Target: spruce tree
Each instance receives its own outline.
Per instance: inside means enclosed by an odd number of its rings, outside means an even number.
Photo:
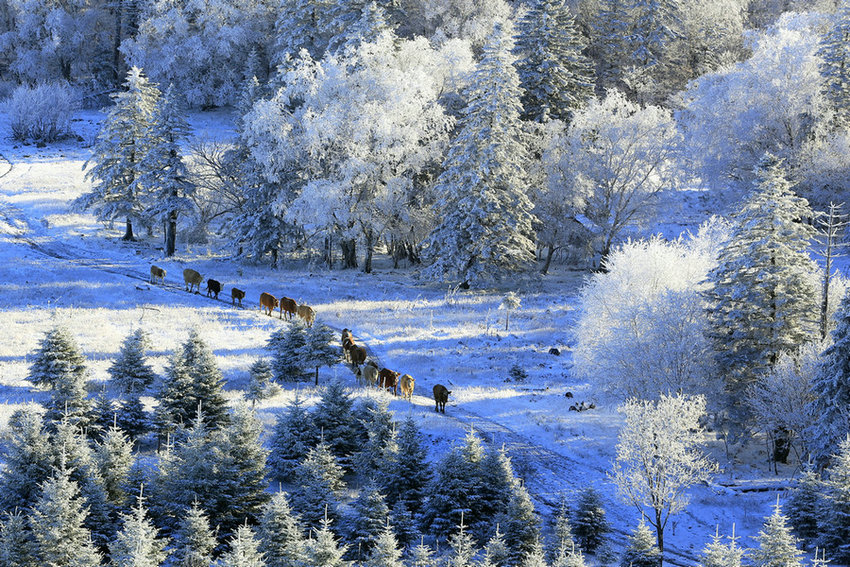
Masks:
[[[213,552],[217,544],[216,539],[207,515],[195,502],[185,513],[181,519],[179,527],[174,537],[172,563],[176,567],[209,567],[213,560]]]
[[[707,544],[702,554],[700,562],[701,567],[741,567],[744,554],[744,550],[737,545],[737,539],[734,534],[734,524],[733,529],[732,536],[728,537],[729,542],[724,544],[723,539],[719,534],[719,528],[712,537],[712,541]]]
[[[839,563],[850,563],[850,435],[840,443],[838,454],[834,456],[829,467],[826,472],[826,478],[823,482],[823,492],[822,503],[818,511],[818,526],[819,536],[815,543],[822,549],[828,550],[833,560]]]
[[[29,509],[36,501],[40,493],[39,485],[51,476],[54,463],[50,444],[48,442],[48,435],[44,428],[42,416],[32,408],[26,408],[14,412],[9,421],[10,429],[9,440],[4,456],[4,465],[0,470],[0,509],[9,512]]]
[[[394,505],[390,511],[389,521],[393,527],[396,540],[398,544],[403,548],[408,548],[418,541],[422,535],[418,527],[418,524],[413,514],[409,510],[403,500],[399,500]]]
[[[522,556],[513,545],[521,539],[529,545],[538,538],[539,533],[525,538],[506,526],[509,519],[505,516],[512,501],[517,496],[517,492],[525,493],[514,473],[512,464],[504,447],[489,445],[486,450],[480,466],[480,475],[479,506],[473,506],[476,522],[470,521],[471,531],[482,539],[491,535],[493,518],[502,523],[502,529],[512,553],[512,560],[519,561]],[[522,522],[528,519],[528,510],[522,511],[517,508],[512,511],[518,516],[509,520]],[[520,507],[530,506],[530,500],[524,504],[513,503]],[[511,524],[515,528],[520,529],[519,524]],[[526,547],[522,552],[529,551]],[[525,520],[520,519],[521,515]],[[523,500],[523,496],[518,497]]]
[[[431,477],[431,473],[427,451],[424,445],[422,435],[415,420],[408,415],[399,427],[396,439],[396,451],[390,460],[386,454],[383,463],[378,466],[382,473],[378,478],[382,483],[382,490],[387,496],[387,501],[393,505],[400,500],[412,514],[416,515],[421,509]],[[392,471],[385,465],[393,466]]]
[[[748,414],[745,404],[745,390],[760,374],[771,369],[782,352],[789,352],[816,338],[819,309],[816,291],[812,276],[818,269],[807,253],[815,229],[804,221],[814,216],[806,200],[794,194],[782,161],[767,153],[759,164],[757,186],[733,216],[732,235],[719,252],[718,264],[708,275],[709,288],[705,295],[709,304],[710,336],[715,346],[719,370],[725,378],[727,391],[730,395],[732,425],[740,426],[746,421]]]
[[[332,452],[346,469],[350,466],[351,458],[358,448],[358,424],[352,410],[353,402],[348,389],[341,381],[332,381],[323,391],[320,399],[314,411],[314,421]]]
[[[247,391],[245,395],[246,400],[251,402],[253,408],[258,401],[266,399],[274,395],[279,389],[273,381],[273,375],[270,363],[264,359],[259,359],[249,368],[249,382]]]
[[[59,422],[66,421],[83,430],[87,430],[95,422],[95,416],[92,410],[93,406],[92,402],[89,398],[85,379],[78,375],[69,374],[61,378],[50,391],[48,400],[44,404],[46,410],[44,418],[50,430],[54,430]]]
[[[583,55],[586,43],[574,18],[570,14],[565,0],[536,0],[518,22],[515,51],[518,56],[517,67],[523,91],[523,118],[539,122],[555,119],[568,123],[573,112],[581,107],[594,93],[593,70],[589,60]]]
[[[298,517],[294,515],[285,492],[276,492],[265,506],[259,523],[258,530],[260,545],[259,549],[264,555],[268,567],[299,567],[305,558],[306,548],[306,540],[299,525]]]
[[[185,110],[172,85],[158,101],[143,143],[146,150],[140,164],[140,184],[149,191],[148,205],[143,212],[147,220],[160,223],[165,226],[164,243],[165,255],[170,257],[175,254],[178,216],[193,209],[193,204],[189,198],[195,188],[190,179],[189,171],[182,158],[181,144],[189,137],[190,129],[185,118]]]
[[[40,342],[39,347],[34,354],[34,360],[29,370],[28,380],[37,386],[44,386],[50,389],[56,388],[57,384],[70,382],[85,381],[86,369],[86,361],[76,341],[67,328],[59,326],[48,331]]]
[[[814,421],[808,434],[808,446],[815,463],[822,467],[826,465],[841,443],[850,432],[850,420],[845,409],[850,402],[850,294],[845,294],[835,315],[837,326],[831,333],[832,343],[823,353],[812,381],[812,391],[815,395],[811,411]]]
[[[434,555],[434,550],[424,543],[424,536],[418,545],[413,548],[410,553],[409,563],[410,567],[435,567],[436,563]]]
[[[551,567],[586,567],[586,563],[583,555],[580,549],[573,543],[570,549],[560,549],[555,557],[551,561]],[[601,564],[608,564],[601,553],[597,553],[597,558]]]
[[[788,502],[788,519],[796,535],[806,544],[813,543],[819,534],[818,521],[822,511],[821,493],[823,489],[823,483],[813,466],[807,466],[790,496]]]
[[[120,349],[118,356],[108,370],[112,382],[122,394],[141,394],[155,381],[156,376],[146,358],[145,351],[150,348],[150,340],[148,335],[141,327],[125,338]]]
[[[505,538],[500,529],[500,524],[497,524],[494,535],[490,538],[484,548],[483,564],[492,567],[505,567],[512,564],[510,558],[510,551],[505,540]]]
[[[348,529],[349,535],[348,541],[352,543],[352,549],[359,553],[357,559],[365,558],[369,555],[379,536],[383,532],[389,521],[389,509],[375,482],[371,482],[362,488],[352,504],[352,511],[353,515]]]
[[[145,409],[140,397],[137,395],[129,398],[121,402],[117,417],[116,423],[117,427],[125,433],[131,440],[135,441],[144,436],[151,430],[151,419],[148,413]]]
[[[836,12],[832,25],[822,37],[818,54],[820,58],[820,72],[822,79],[822,93],[833,116],[834,125],[839,128],[846,128],[850,123],[850,104],[847,99],[850,95],[850,2],[843,0]]]
[[[402,551],[399,547],[398,543],[390,523],[388,521],[376,538],[367,559],[364,563],[364,567],[404,567],[404,563],[402,560]]]
[[[340,545],[330,527],[332,521],[326,514],[320,524],[320,528],[314,530],[313,537],[308,541],[307,550],[308,565],[319,567],[342,567],[347,564],[343,559],[348,549],[348,545]]]
[[[271,477],[276,480],[289,483],[293,480],[296,469],[306,456],[310,449],[319,443],[319,431],[314,422],[313,417],[304,405],[304,401],[297,392],[295,396],[286,407],[283,414],[279,415],[274,426],[270,443],[270,451],[268,462]]]
[[[621,558],[620,563],[621,567],[661,567],[662,555],[656,543],[656,538],[647,524],[644,517],[641,517],[641,521],[629,537],[627,546]]]
[[[606,535],[611,529],[603,508],[600,494],[592,487],[586,487],[579,492],[578,500],[572,518],[573,534],[580,548],[591,554],[606,540]]]
[[[792,533],[786,516],[782,512],[778,502],[774,509],[774,513],[767,519],[762,530],[754,538],[758,544],[758,548],[749,551],[749,562],[752,567],[802,567],[803,552],[797,546],[797,541]]]
[[[298,382],[306,379],[305,365],[302,356],[302,350],[306,344],[307,339],[306,332],[306,326],[297,319],[286,328],[277,329],[268,339],[266,347],[271,354],[272,358],[271,364],[275,381],[281,382]]]
[[[112,427],[116,420],[116,407],[113,400],[107,395],[104,387],[93,401],[91,407],[92,420],[89,424],[86,431],[87,435],[95,440],[100,441],[109,429]]]
[[[576,546],[570,522],[570,509],[567,502],[566,497],[562,495],[560,505],[558,511],[552,520],[550,536],[548,540],[547,552],[547,556],[550,562],[555,562],[556,558],[563,556],[565,558]]]
[[[520,565],[523,567],[548,567],[545,558],[545,554],[542,544],[538,539],[528,552],[523,555]]]
[[[98,467],[103,480],[107,499],[114,508],[122,508],[125,504],[127,495],[125,489],[135,459],[132,450],[132,442],[119,428],[110,428],[96,448],[96,458]]]
[[[337,520],[338,516],[337,510],[338,504],[337,493],[343,489],[345,485],[342,479],[343,471],[327,444],[322,442],[315,448],[310,450],[306,458],[299,466],[296,472],[296,482],[298,489],[292,494],[292,507],[299,514],[306,525],[312,528],[319,526],[323,519]]]
[[[395,463],[383,463],[388,459],[392,460],[397,451],[395,424],[392,413],[388,412],[388,403],[385,399],[365,409],[369,417],[361,420],[366,430],[366,439],[360,451],[354,455],[353,459],[357,472],[365,478],[373,477],[380,478],[379,471],[385,471],[395,467]],[[396,480],[397,474],[393,474],[391,480],[393,484]],[[389,506],[394,504],[394,500],[389,502]]]
[[[111,542],[109,546],[111,567],[158,567],[164,562],[168,554],[165,550],[166,541],[158,537],[157,529],[147,517],[141,496],[130,514],[122,513],[121,518],[122,527],[117,534],[115,541]]]
[[[54,470],[53,476],[42,484],[42,492],[30,514],[30,525],[33,537],[33,554],[39,564],[54,567],[98,567],[101,562],[101,557],[92,540],[91,532],[83,525],[88,513],[76,482],[72,480],[70,470],[63,465]]]
[[[113,95],[114,104],[103,122],[90,158],[84,165],[87,179],[93,180],[92,190],[76,201],[83,209],[92,209],[100,221],[126,220],[125,240],[134,240],[133,225],[134,220],[146,221],[143,212],[148,202],[145,188],[140,183],[142,175],[140,164],[147,150],[145,145],[155,109],[160,93],[155,84],[151,83],[138,67],[132,67],[128,72],[123,90]]]
[[[448,538],[448,544],[450,549],[447,563],[447,567],[471,567],[473,564],[473,558],[477,552],[475,539],[465,529],[463,514],[461,514],[460,522],[456,527],[454,533]]]
[[[27,519],[19,510],[13,513],[7,513],[0,523],[0,565],[7,567],[37,567],[33,553],[33,542]]]
[[[501,524],[504,531],[505,542],[509,551],[509,563],[518,564],[535,551],[540,541],[541,536],[539,521],[527,490],[520,482],[514,482],[511,487],[509,500],[506,509],[501,515]]]
[[[262,553],[259,549],[259,543],[255,537],[252,528],[247,525],[238,526],[236,533],[229,542],[230,549],[223,555],[217,564],[220,567],[266,567],[267,565]]]
[[[448,150],[436,187],[439,198],[439,224],[428,237],[423,257],[430,262],[428,273],[439,280],[457,280],[464,282],[488,281],[528,269],[535,260],[532,205],[526,193],[526,175],[527,155],[520,128],[521,90],[514,64],[512,32],[508,23],[496,25],[465,93],[467,104],[458,126],[458,133]]]
[[[326,325],[318,323],[306,328],[305,335],[305,343],[299,352],[301,363],[305,368],[315,368],[315,385],[318,386],[319,380],[319,367],[324,366],[331,366],[341,361],[341,354],[336,342],[337,338],[336,332]]]

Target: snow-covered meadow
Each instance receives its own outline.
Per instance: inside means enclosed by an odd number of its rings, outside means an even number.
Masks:
[[[235,262],[213,244],[200,246],[179,243],[177,256],[164,260],[157,237],[130,244],[120,241],[121,227],[105,228],[88,215],[69,211],[69,203],[89,187],[82,172],[100,113],[79,112],[73,128],[83,141],[67,141],[41,149],[12,143],[0,114],[0,308],[0,432],[14,409],[45,396],[26,381],[30,356],[46,331],[60,323],[70,328],[88,360],[92,382],[102,382],[123,338],[139,326],[149,331],[152,340],[151,361],[160,373],[170,354],[194,327],[212,348],[226,380],[226,394],[238,398],[247,385],[248,368],[264,351],[266,338],[286,322],[263,315],[257,301],[261,292],[285,295],[315,307],[318,320],[337,329],[348,328],[382,365],[415,376],[416,386],[412,404],[395,397],[389,404],[398,419],[412,413],[431,442],[431,456],[436,459],[473,426],[494,443],[506,443],[519,475],[525,477],[541,513],[549,514],[559,492],[572,493],[589,484],[601,490],[619,542],[639,518],[635,509],[616,498],[614,486],[607,478],[622,418],[594,384],[579,381],[571,374],[571,331],[576,319],[576,296],[586,274],[557,268],[544,278],[486,291],[457,291],[422,281],[409,269],[393,270],[386,258],[377,259],[375,273],[334,270],[304,262],[286,264],[278,270]],[[728,462],[722,444],[711,438],[708,448],[724,469],[711,486],[694,487],[690,508],[673,518],[666,534],[667,561],[692,563],[718,525],[722,535],[734,529],[748,544],[782,491],[745,491],[722,488],[720,484],[733,479],[744,485],[765,486],[774,480],[765,455],[747,455],[743,462]],[[219,301],[183,291],[182,270],[188,266],[225,285]],[[231,127],[227,114],[194,114],[195,136],[224,138]],[[353,387],[356,396],[379,396],[389,399],[389,394],[360,389],[348,367],[342,364],[321,370],[320,384],[339,378]],[[290,384],[281,394],[258,405],[261,418],[268,427],[295,394]],[[439,382],[453,390],[445,416],[434,413],[431,387]],[[499,308],[507,291],[517,292],[522,305],[510,315],[510,329],[505,330],[505,311]],[[147,282],[151,263],[168,270],[164,286]],[[230,305],[230,286],[247,290],[243,310]],[[524,383],[510,381],[510,369],[517,364],[529,374]],[[569,405],[582,401],[597,403],[594,411],[568,412]],[[300,385],[300,392],[313,400],[311,385]],[[560,357],[549,353],[553,346],[561,351]]]

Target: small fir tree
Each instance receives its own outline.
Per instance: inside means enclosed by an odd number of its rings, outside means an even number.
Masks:
[[[0,565],[7,567],[37,567],[33,554],[33,542],[27,519],[19,510],[13,513],[7,513],[0,523]]]
[[[306,525],[310,527],[317,527],[330,514],[330,520],[337,520],[337,493],[343,489],[345,485],[342,479],[344,470],[339,466],[328,445],[322,441],[316,448],[310,450],[307,456],[298,468],[296,474],[296,482],[298,489],[292,495],[292,506],[301,516]]]
[[[375,482],[371,482],[363,487],[351,506],[353,514],[348,531],[350,535],[348,539],[352,545],[352,549],[357,551],[360,559],[369,556],[373,547],[389,522],[389,509]]]
[[[394,531],[397,542],[402,548],[408,548],[418,541],[422,535],[418,527],[415,517],[408,509],[404,501],[398,500],[390,511],[389,519]]]
[[[334,381],[325,388],[317,405],[314,414],[315,425],[321,432],[332,452],[344,466],[349,468],[352,456],[356,451],[359,445],[358,439],[359,425],[352,411],[353,403],[349,390],[341,381]]]
[[[114,542],[109,545],[111,567],[158,567],[164,562],[168,554],[165,550],[167,541],[158,537],[157,529],[147,517],[141,496],[130,514],[122,513],[121,518],[122,527],[119,531]]]
[[[558,557],[566,557],[575,547],[575,541],[570,522],[570,509],[565,495],[562,495],[558,511],[552,519],[551,529],[551,533],[548,539],[547,556],[550,562],[555,562]]]
[[[511,511],[517,516],[510,519],[506,516],[512,501],[518,496],[521,501],[528,496],[526,492],[524,496],[518,494],[525,491],[514,473],[511,461],[504,446],[497,448],[493,444],[487,448],[481,461],[478,499],[480,504],[473,506],[474,516],[480,519],[474,524],[470,522],[478,539],[489,537],[492,533],[492,520],[495,518],[502,523],[502,530],[512,554],[512,561],[518,561],[540,534],[530,535],[526,533],[526,528],[519,525],[528,520],[530,501],[521,504],[514,502],[518,506],[526,509],[522,512],[518,507]],[[526,542],[521,545],[523,551],[519,552],[517,546],[520,541]],[[511,528],[506,525],[510,520]]]
[[[248,389],[245,398],[250,401],[253,408],[258,400],[259,401],[269,398],[276,394],[279,390],[273,382],[273,375],[271,365],[264,359],[259,359],[249,368],[249,378]]]
[[[393,459],[397,451],[395,424],[392,413],[388,412],[388,403],[385,399],[375,404],[371,404],[366,408],[367,418],[361,419],[366,431],[366,439],[360,451],[354,455],[353,459],[357,472],[366,479],[373,476],[380,478],[379,472],[387,470],[396,463],[383,463],[385,459]],[[391,478],[391,483],[396,482],[395,473]],[[394,500],[389,502],[390,505],[394,504]]]
[[[641,517],[641,521],[630,536],[628,538],[628,543],[620,562],[621,567],[660,567],[662,562],[662,555],[656,544],[656,539],[646,522],[644,517]]]
[[[402,560],[402,551],[399,547],[396,537],[390,523],[388,521],[375,539],[374,544],[365,563],[365,567],[404,567],[404,563]]]
[[[99,441],[114,424],[116,420],[116,407],[114,401],[106,395],[105,389],[101,389],[101,391],[94,399],[92,403],[91,412],[93,418],[86,431],[87,435],[92,438]]]
[[[125,488],[130,472],[135,460],[132,451],[132,442],[120,429],[113,427],[108,430],[96,449],[96,459],[104,484],[107,499],[114,508],[119,509],[123,507],[126,501],[126,496]]]
[[[822,496],[823,484],[817,472],[810,464],[804,470],[788,501],[788,519],[797,537],[807,544],[813,543],[819,534],[818,519],[821,515],[823,510]]]
[[[213,561],[213,552],[217,544],[215,535],[211,528],[208,517],[195,502],[185,513],[180,522],[179,527],[174,537],[172,562],[175,567],[209,567]]]
[[[272,358],[271,364],[275,380],[279,382],[300,382],[306,378],[305,365],[301,354],[307,340],[306,327],[301,321],[295,320],[286,328],[277,329],[268,339],[266,347],[271,354]]]
[[[278,416],[272,433],[268,463],[271,477],[281,482],[291,482],[298,466],[304,459],[311,448],[318,444],[320,435],[312,416],[305,406],[303,398],[297,392],[293,399],[282,414]]]
[[[411,550],[410,553],[409,563],[410,567],[435,567],[436,563],[434,550],[424,543],[424,536],[420,539],[420,543]]]
[[[260,550],[264,555],[268,567],[297,567],[305,560],[306,546],[306,540],[299,525],[299,520],[294,514],[289,504],[288,495],[284,492],[276,492],[264,507],[258,528],[258,533],[260,541]]]
[[[773,513],[766,521],[763,528],[753,539],[758,543],[758,547],[749,551],[749,563],[754,567],[802,567],[803,552],[797,546],[797,541],[791,532],[787,518],[782,512],[778,501]]]
[[[315,367],[315,385],[318,386],[319,382],[319,368],[322,366],[331,366],[341,361],[341,355],[339,349],[336,345],[336,334],[329,326],[322,324],[316,324],[306,329],[305,336],[305,343],[299,352],[302,363],[305,368],[311,368]]]
[[[252,528],[247,525],[241,525],[237,530],[236,534],[229,542],[230,548],[221,558],[217,564],[220,567],[267,567],[263,554],[259,549],[259,543],[255,537]]]
[[[510,492],[510,498],[505,511],[501,516],[501,524],[504,530],[505,541],[509,550],[509,563],[518,564],[535,551],[539,544],[541,536],[539,521],[527,490],[520,482],[513,482]]]
[[[600,494],[592,487],[586,487],[579,492],[578,500],[572,518],[573,534],[580,548],[590,553],[594,552],[606,539],[606,535],[611,529],[604,510]]]
[[[737,545],[737,538],[734,533],[734,526],[733,524],[732,535],[728,537],[728,543],[724,544],[718,528],[712,537],[712,541],[707,544],[701,557],[700,564],[703,567],[741,567],[745,550]]]
[[[27,510],[35,503],[40,493],[40,484],[48,479],[53,469],[53,458],[51,448],[48,442],[48,435],[43,426],[42,415],[33,408],[27,407],[14,413],[11,417],[9,423],[10,430],[8,443],[4,456],[4,465],[0,470],[0,508],[8,513],[18,510]]]
[[[34,354],[34,360],[29,370],[28,380],[37,386],[42,386],[52,389],[61,383],[84,382],[86,373],[86,361],[76,341],[67,328],[59,326],[48,331],[40,342],[38,350]]]
[[[336,537],[330,528],[331,522],[326,513],[324,518],[321,522],[320,528],[314,530],[314,537],[309,540],[307,552],[308,564],[317,567],[343,567],[346,563],[343,558],[348,549],[348,545],[342,545],[337,541]]]
[[[510,551],[506,543],[504,536],[500,530],[500,525],[497,523],[494,535],[490,538],[484,548],[484,556],[483,561],[485,565],[492,567],[504,567],[510,564]]]
[[[150,337],[141,327],[125,338],[120,349],[118,356],[108,370],[112,382],[121,393],[128,394],[141,394],[155,381],[156,376],[151,366],[147,361],[145,353],[150,347]]]
[[[401,422],[398,432],[396,444],[397,451],[391,456],[386,454],[379,468],[383,473],[378,478],[392,480],[384,482],[382,488],[386,495],[388,502],[394,503],[402,501],[407,509],[414,515],[418,514],[422,507],[428,485],[431,478],[431,471],[421,433],[416,422],[410,415]],[[394,474],[390,475],[390,471],[384,464],[392,466]]]
[[[477,552],[475,540],[465,529],[462,513],[460,523],[456,528],[456,531],[449,537],[448,544],[450,549],[447,563],[447,567],[471,567],[473,558]]]
[[[833,560],[839,563],[845,563],[850,562],[850,435],[840,443],[838,453],[834,455],[826,472],[823,484],[822,504],[818,512],[818,526],[819,536],[815,543],[822,549],[830,550],[830,554]]]
[[[131,440],[135,441],[143,437],[150,431],[151,425],[151,419],[142,402],[140,396],[133,396],[120,403],[120,408],[117,414],[116,426],[126,434]]]

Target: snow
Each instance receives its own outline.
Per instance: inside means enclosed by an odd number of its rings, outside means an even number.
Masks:
[[[169,356],[194,327],[211,347],[226,380],[226,395],[235,399],[247,388],[250,364],[266,353],[263,347],[271,332],[288,323],[262,314],[257,301],[261,291],[292,297],[315,308],[318,320],[339,330],[347,326],[383,365],[416,377],[416,391],[411,403],[392,397],[389,408],[398,420],[413,415],[430,442],[431,457],[436,459],[473,427],[489,441],[506,444],[518,474],[524,477],[539,511],[550,515],[560,492],[574,493],[588,484],[600,490],[619,545],[639,521],[636,510],[616,499],[614,486],[607,478],[622,417],[602,400],[594,384],[577,381],[571,373],[570,346],[577,294],[585,274],[557,268],[548,277],[491,290],[459,292],[419,280],[408,270],[392,270],[379,257],[374,274],[289,264],[278,270],[235,262],[214,246],[179,246],[176,257],[162,258],[160,237],[130,244],[120,242],[123,226],[103,227],[91,215],[68,212],[68,204],[88,188],[82,170],[101,112],[78,112],[72,126],[84,142],[67,141],[40,149],[11,142],[7,116],[0,113],[0,329],[0,434],[5,430],[9,415],[24,404],[46,398],[26,381],[30,357],[44,333],[58,323],[68,326],[89,361],[90,378],[103,382],[124,338],[141,325],[151,334],[151,365],[161,374]],[[711,486],[694,487],[688,510],[673,517],[665,535],[668,562],[692,564],[719,524],[720,532],[756,535],[776,498],[763,448],[753,447],[754,454],[728,461],[722,443],[711,438],[710,452],[724,470]],[[187,266],[224,283],[220,301],[184,291],[181,272]],[[205,138],[226,139],[233,128],[226,114],[193,114],[191,122]],[[275,417],[295,395],[295,387],[286,384],[282,393],[256,405],[268,430]],[[390,400],[389,394],[360,389],[345,364],[320,370],[320,384],[339,377],[352,387],[356,396],[375,396]],[[434,413],[431,387],[440,382],[452,391],[445,415]],[[508,290],[521,297],[521,307],[511,312],[510,331],[504,331],[505,311],[498,308]],[[153,263],[167,270],[164,286],[148,284],[149,268]],[[230,305],[229,288],[234,285],[247,291],[243,310]],[[512,365],[524,367],[530,377],[525,383],[506,382]],[[595,411],[569,412],[568,406],[583,400],[597,404]],[[767,491],[735,491],[735,480],[767,487]],[[312,405],[318,399],[312,385],[296,386]],[[548,354],[550,347],[559,348],[562,356]],[[791,467],[779,471],[787,476],[796,472]]]

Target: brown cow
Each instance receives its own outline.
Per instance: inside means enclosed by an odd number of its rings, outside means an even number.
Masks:
[[[341,338],[343,353],[344,357],[347,362],[351,362],[350,353],[350,349],[355,345],[352,334],[350,330],[346,328],[342,332],[342,340]]]
[[[278,301],[276,297],[268,293],[262,292],[260,298],[260,304],[265,314],[267,310],[267,315],[271,316],[271,313],[276,309],[278,305]]]
[[[245,296],[245,291],[236,288],[232,288],[231,293],[232,300],[232,304],[235,305],[238,300],[239,307],[242,307],[242,301]]]
[[[402,397],[408,400],[412,400],[412,396],[414,389],[415,381],[413,377],[408,374],[403,374],[399,379],[399,387],[401,391]]]
[[[150,269],[150,283],[156,284],[158,279],[162,283],[164,283],[164,278],[166,275],[166,270],[158,267],[153,264]]]
[[[298,317],[302,319],[306,323],[308,327],[312,327],[315,320],[315,311],[309,306],[302,304],[298,304],[296,310]]]
[[[196,288],[195,293],[199,293],[201,283],[204,281],[200,273],[192,269],[184,269],[183,273],[184,279],[186,286],[186,290],[190,292],[193,287]]]
[[[207,279],[207,297],[213,296],[216,300],[217,299],[222,287],[220,282],[216,280],[212,279]]]
[[[285,311],[287,315],[287,319],[291,320],[296,313],[297,309],[297,304],[294,299],[287,297],[280,297],[280,316],[281,320]]]
[[[441,384],[438,384],[433,387],[433,393],[436,404],[435,411],[440,411],[445,414],[445,406],[448,400],[448,397],[451,391]]]
[[[400,373],[383,367],[378,374],[378,381],[379,387],[389,390],[391,390],[394,395],[398,395],[398,385]]]
[[[365,347],[357,345],[352,345],[348,351],[349,357],[352,365],[359,366],[365,362],[367,357],[367,352]]]

